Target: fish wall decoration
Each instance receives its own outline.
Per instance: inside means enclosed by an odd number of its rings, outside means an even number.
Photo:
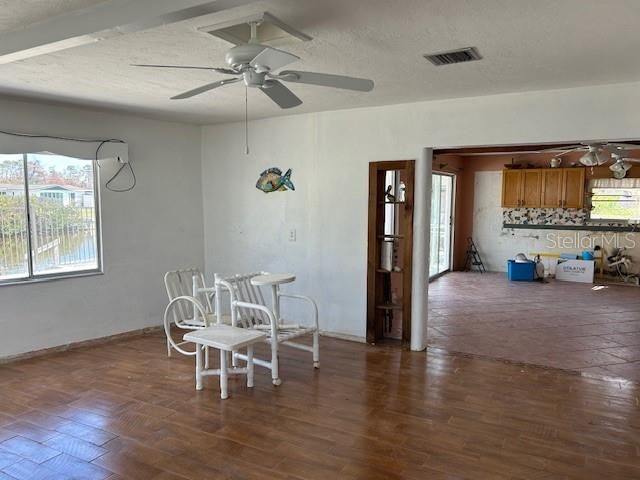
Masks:
[[[291,180],[291,176],[292,170],[290,169],[283,175],[281,169],[273,167],[275,168],[270,168],[262,172],[256,184],[256,188],[266,193],[290,190],[294,191],[295,187]]]

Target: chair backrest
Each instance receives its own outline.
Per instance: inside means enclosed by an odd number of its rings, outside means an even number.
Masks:
[[[222,284],[229,284],[233,290],[234,299],[243,302],[267,306],[262,292],[260,288],[251,284],[251,279],[264,273],[262,272],[255,272],[247,274],[240,274],[230,277],[223,278],[216,275],[216,310],[221,309],[221,294],[224,292],[219,288],[221,284],[218,280],[222,280]],[[270,325],[270,320],[266,313],[260,311],[244,309],[239,309],[239,313],[238,318],[243,327],[247,328],[257,325]]]
[[[199,269],[182,269],[166,272],[164,278],[165,288],[170,302],[178,297],[185,296],[194,296],[193,293],[194,286],[198,288],[206,288],[204,274]],[[173,311],[174,318],[180,316],[182,320],[194,319],[193,305],[188,302],[178,302]],[[204,292],[200,292],[195,297],[201,302],[205,309],[206,313],[211,314],[213,310],[210,298],[208,294]]]

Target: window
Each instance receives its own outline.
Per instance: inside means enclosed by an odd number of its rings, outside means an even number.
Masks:
[[[49,154],[25,154],[21,155],[0,155],[0,283],[25,281],[101,271],[100,230],[97,185],[97,173],[93,162]]]
[[[640,222],[640,179],[635,179],[631,178],[618,180],[614,179],[600,179],[592,181],[591,192],[591,219],[594,220],[618,222]]]

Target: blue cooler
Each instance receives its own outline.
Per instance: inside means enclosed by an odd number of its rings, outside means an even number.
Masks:
[[[508,260],[508,270],[507,275],[509,281],[534,281],[535,277],[535,272],[536,266],[535,262],[531,261],[525,262],[516,262],[513,260]]]

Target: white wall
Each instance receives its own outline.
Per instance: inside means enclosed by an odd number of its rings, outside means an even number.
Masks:
[[[366,270],[368,161],[415,158],[423,145],[433,147],[535,143],[592,139],[640,138],[640,83],[448,100],[302,115],[254,121],[250,123],[251,155],[244,155],[244,130],[241,124],[215,125],[203,129],[202,164],[205,226],[205,258],[207,271],[233,272],[259,269],[295,271],[299,276],[297,284],[289,288],[308,292],[319,299],[322,329],[364,338],[366,321]],[[259,173],[269,166],[292,168],[297,191],[266,195],[253,188]],[[291,226],[297,229],[298,242],[287,242],[287,231]]]
[[[0,286],[0,358],[16,354],[109,335],[161,324],[161,314],[166,304],[162,275],[167,270],[182,266],[203,266],[202,206],[200,173],[201,131],[200,127],[160,122],[129,116],[38,104],[0,100],[0,129],[7,130],[67,136],[121,138],[129,143],[130,157],[138,179],[138,186],[130,193],[113,193],[102,189],[102,219],[105,275],[13,286]],[[113,170],[114,165],[105,165],[102,170],[102,185]]]

